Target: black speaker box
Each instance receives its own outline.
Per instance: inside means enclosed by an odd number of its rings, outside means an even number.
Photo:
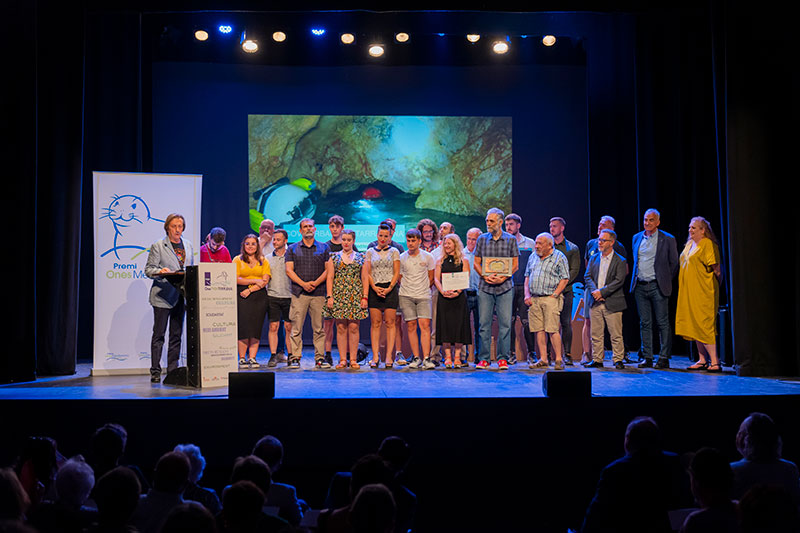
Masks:
[[[229,375],[229,399],[270,399],[274,398],[275,390],[275,374],[272,372],[231,372]]]
[[[542,382],[542,389],[545,397],[556,398],[591,398],[591,372],[585,371],[578,372],[564,371],[549,371],[544,374]]]
[[[163,381],[163,385],[184,386],[188,386],[188,371],[187,367],[179,367],[167,373]]]

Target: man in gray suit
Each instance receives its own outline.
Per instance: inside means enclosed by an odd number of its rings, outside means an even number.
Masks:
[[[626,260],[613,250],[617,237],[613,230],[605,229],[600,232],[597,240],[599,253],[595,254],[589,261],[584,278],[585,284],[585,293],[591,296],[586,298],[590,307],[592,346],[592,361],[584,367],[591,368],[602,367],[604,355],[604,332],[607,325],[612,345],[614,367],[623,370],[625,350],[622,332],[622,312],[626,307],[623,286],[627,273]]]
[[[672,235],[658,228],[660,221],[660,213],[654,209],[648,209],[644,215],[643,221],[644,231],[634,235],[631,253],[633,258],[633,271],[630,292],[634,294],[640,319],[641,347],[640,357],[644,360],[639,363],[640,368],[653,368],[652,318],[654,312],[660,335],[660,355],[654,367],[664,369],[669,367],[669,360],[671,355],[672,335],[669,318],[669,300],[672,290],[672,281],[678,269],[679,263],[676,241]]]
[[[151,343],[151,383],[160,382],[161,368],[160,364],[167,326],[169,322],[169,343],[167,353],[167,372],[172,371],[178,366],[185,309],[183,286],[184,276],[175,273],[181,272],[188,266],[194,264],[194,252],[191,243],[182,237],[185,226],[185,219],[181,214],[173,213],[167,217],[164,226],[167,237],[151,245],[145,269],[145,275],[153,280],[149,298],[154,311],[154,322]]]

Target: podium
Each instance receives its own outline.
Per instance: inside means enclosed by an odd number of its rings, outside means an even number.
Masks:
[[[236,266],[229,263],[201,263],[186,268],[185,282],[186,312],[187,366],[179,368],[169,373],[164,380],[164,384],[196,388],[228,386],[229,373],[238,371],[237,340],[238,334],[236,280]]]

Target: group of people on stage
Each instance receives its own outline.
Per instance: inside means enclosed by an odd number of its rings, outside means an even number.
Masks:
[[[396,222],[388,218],[378,225],[376,238],[363,253],[355,247],[355,232],[346,228],[342,216],[332,216],[328,222],[332,237],[327,243],[315,240],[316,222],[308,217],[300,222],[301,241],[289,244],[287,232],[264,219],[257,235],[248,233],[242,241],[239,255],[230,258],[224,229],[213,228],[200,249],[200,261],[233,262],[237,268],[238,304],[238,352],[240,365],[258,366],[257,355],[264,319],[269,318],[270,368],[284,362],[291,368],[300,368],[303,323],[310,315],[316,368],[331,368],[334,324],[339,356],[336,369],[358,368],[359,321],[370,318],[372,355],[368,366],[379,368],[381,327],[386,329],[384,366],[432,369],[442,364],[448,369],[468,366],[466,346],[474,345],[476,369],[489,369],[493,319],[497,316],[496,365],[501,370],[516,362],[513,322],[521,318],[531,368],[571,367],[573,288],[581,269],[580,248],[565,238],[566,220],[552,217],[548,230],[532,239],[521,234],[522,217],[492,207],[486,214],[486,232],[474,227],[466,231],[466,247],[450,223],[423,219],[405,234],[405,247],[393,240]],[[674,276],[680,271],[675,333],[697,343],[699,359],[689,370],[722,371],[716,350],[716,320],[721,269],[718,242],[706,218],[693,217],[683,252],[678,256],[676,238],[659,228],[661,215],[654,208],[644,212],[643,230],[632,237],[632,269],[624,246],[618,241],[613,217],[601,217],[597,237],[587,243],[585,252],[583,353],[581,363],[588,368],[603,367],[605,330],[609,331],[615,368],[624,368],[625,351],[622,333],[622,313],[626,308],[624,289],[628,275],[640,317],[641,345],[639,368],[669,368],[672,339],[669,306]],[[152,245],[145,272],[154,280],[149,299],[154,308],[151,377],[157,383],[165,331],[169,321],[168,371],[177,366],[184,307],[180,286],[169,279],[170,274],[192,264],[192,246],[182,235],[186,223],[181,215],[171,214],[165,223],[166,238]],[[469,276],[469,288],[446,289],[442,274]],[[660,335],[660,354],[654,362],[653,315]],[[404,333],[413,352],[408,360],[402,355],[401,344]],[[279,333],[286,334],[288,354],[279,349]]]

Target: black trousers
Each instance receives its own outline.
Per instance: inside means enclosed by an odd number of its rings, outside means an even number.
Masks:
[[[185,299],[181,296],[173,308],[164,308],[154,307],[154,318],[153,333],[151,343],[151,374],[161,374],[160,364],[167,327],[169,324],[169,342],[167,352],[167,372],[172,371],[178,367],[181,344],[181,340],[185,311]]]
[[[512,309],[511,347],[510,349],[511,353],[515,353],[516,341],[516,328],[512,325],[516,322],[516,317],[519,316],[523,327],[524,338],[528,347],[528,353],[535,353],[535,338],[529,327],[528,312],[529,307],[524,302],[524,285],[514,285],[514,295]]]
[[[563,293],[564,298],[562,310],[560,315],[560,319],[563,350],[563,355],[571,355],[571,350],[573,335],[571,322],[573,306],[573,291]]]

